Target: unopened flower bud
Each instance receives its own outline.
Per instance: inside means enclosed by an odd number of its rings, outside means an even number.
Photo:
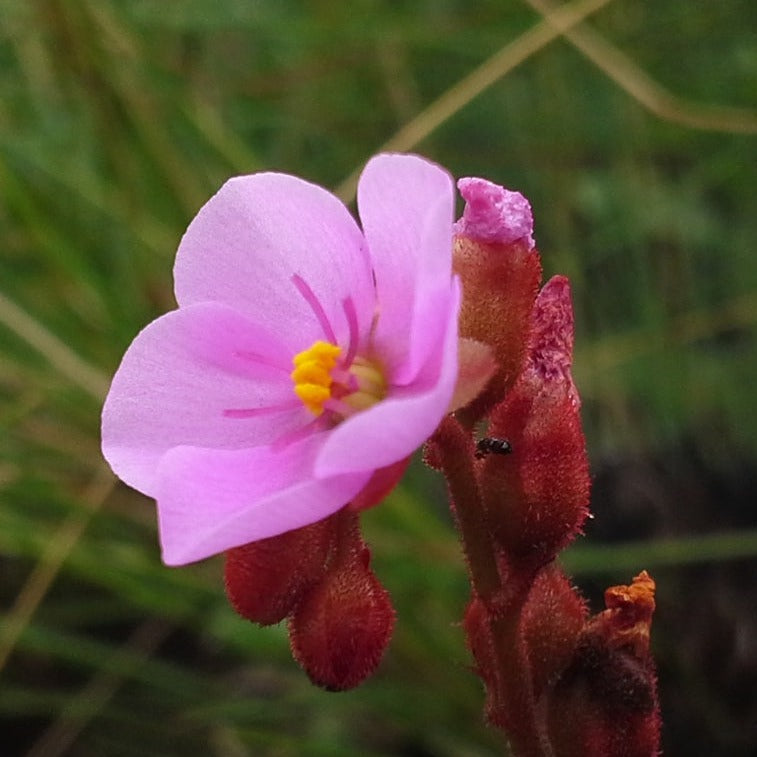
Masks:
[[[504,401],[492,411],[489,434],[509,440],[513,452],[506,456],[489,456],[482,464],[479,482],[490,524],[497,540],[513,561],[524,561],[535,569],[549,561],[577,535],[587,515],[590,483],[585,445],[578,409],[579,401],[570,373],[572,338],[572,317],[569,288],[565,279],[555,276],[542,290],[534,308],[531,346],[524,369]]]
[[[390,640],[395,620],[395,612],[389,595],[370,568],[370,552],[355,530],[343,534],[339,547],[340,553],[319,583],[308,591],[288,620],[292,654],[314,683],[330,691],[343,691],[357,686],[375,671]]]
[[[530,591],[522,616],[522,631],[528,657],[534,695],[539,698],[547,686],[554,683],[569,663],[573,655],[587,615],[587,608],[583,599],[557,565],[553,563],[539,572]]]
[[[484,392],[475,399],[467,411],[473,421],[480,418],[501,398],[518,375],[526,353],[527,341],[524,335],[529,334],[531,312],[541,276],[541,267],[538,254],[534,248],[530,206],[523,196],[481,179],[461,179],[457,185],[466,201],[465,213],[455,226],[456,234],[452,267],[463,283],[463,300],[460,315],[460,336],[490,345],[498,369]]]
[[[225,584],[228,598],[236,611],[242,616],[261,625],[269,625],[279,622],[289,615],[306,590],[313,586],[324,574],[336,534],[336,516],[328,518],[298,529],[226,551]]]

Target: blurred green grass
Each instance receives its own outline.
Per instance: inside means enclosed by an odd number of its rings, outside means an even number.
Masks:
[[[699,459],[723,477],[757,462],[756,342],[757,142],[757,7],[749,0],[691,5],[672,1],[614,0],[586,23],[646,74],[680,98],[660,118],[563,39],[544,43],[477,97],[464,97],[436,125],[426,109],[465,79],[540,21],[526,1],[359,2],[204,0],[5,0],[0,7],[0,589],[5,613],[0,642],[0,708],[9,754],[50,755],[492,755],[500,752],[499,739],[481,725],[482,697],[457,626],[467,595],[464,569],[446,511],[442,483],[418,464],[389,502],[365,518],[378,573],[392,591],[400,614],[395,640],[377,676],[357,692],[337,696],[314,690],[290,659],[283,629],[255,629],[235,617],[223,598],[218,560],[179,570],[160,566],[151,503],[109,479],[99,457],[99,407],[109,377],[136,331],[173,305],[170,268],[180,235],[199,206],[230,175],[264,169],[286,170],[335,188],[410,123],[429,127],[421,142],[404,144],[444,164],[456,175],[482,175],[524,192],[533,201],[537,237],[548,274],[566,272],[572,279],[577,317],[576,377],[584,399],[586,429],[592,460],[663,459],[691,439]],[[688,521],[683,499],[673,527],[614,548],[590,538],[565,558],[578,575],[599,575],[603,584],[627,580],[638,568],[659,566],[673,593],[679,569],[694,561],[716,566],[740,558],[753,576],[757,522],[741,511],[718,523],[720,502],[710,501],[708,527]],[[707,130],[684,123],[716,104],[745,112],[715,111]],[[665,583],[662,579],[658,628],[665,634]],[[711,737],[738,752],[726,733]],[[593,508],[601,524],[604,503],[595,497]],[[620,531],[612,544],[636,536]],[[669,740],[668,754],[684,748]]]

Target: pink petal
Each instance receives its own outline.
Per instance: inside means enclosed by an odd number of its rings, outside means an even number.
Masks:
[[[347,504],[361,489],[370,478],[372,470],[321,479],[313,477],[312,465],[321,441],[316,435],[276,452],[267,447],[238,450],[219,450],[177,446],[166,454],[159,465],[157,491],[160,537],[164,562],[169,565],[180,565],[202,559],[230,548],[275,535],[321,520]]]
[[[294,177],[275,173],[261,173],[231,179],[206,204],[191,223],[180,244],[174,270],[176,298],[181,306],[208,300],[223,302],[248,315],[261,326],[277,334],[291,355],[325,336],[311,306],[291,279],[296,275],[307,284],[323,307],[340,344],[346,344],[350,332],[341,302],[350,295],[356,304],[361,334],[367,333],[373,317],[375,297],[370,264],[360,230],[344,205],[324,189]]]
[[[530,204],[522,194],[508,190],[498,185],[481,178],[463,178],[458,181],[458,187],[466,203],[462,218],[455,223],[456,234],[484,242],[510,244],[520,239],[525,239],[531,249],[534,245],[533,234],[533,218]]]
[[[428,310],[449,293],[451,275],[452,223],[454,204],[454,187],[451,177],[441,168],[414,155],[378,155],[365,166],[358,188],[358,207],[376,278],[379,312],[375,341],[379,353],[395,379],[402,383],[408,382],[426,361],[430,344],[418,334],[422,324],[428,325]]]
[[[315,475],[322,477],[385,467],[411,454],[421,446],[434,431],[447,411],[457,381],[457,321],[460,296],[459,283],[455,280],[446,307],[438,315],[446,326],[427,363],[421,370],[413,383],[405,386],[391,387],[388,397],[369,409],[350,418],[331,430],[315,463]]]
[[[169,448],[182,444],[230,449],[270,443],[276,437],[308,422],[310,414],[294,398],[290,376],[291,357],[277,341],[243,315],[224,305],[216,303],[204,303],[186,307],[166,314],[145,328],[129,347],[115,376],[103,410],[102,427],[103,453],[117,475],[131,486],[149,495],[154,492],[156,464]],[[230,417],[224,411],[289,405],[296,409],[252,417]]]
[[[478,396],[497,370],[497,365],[492,348],[488,345],[470,338],[460,338],[458,344],[458,375],[454,393],[448,411],[453,412],[467,405]]]

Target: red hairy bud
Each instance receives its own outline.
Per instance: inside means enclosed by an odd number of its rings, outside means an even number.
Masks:
[[[474,419],[481,417],[502,398],[518,374],[525,358],[527,343],[523,336],[529,332],[531,313],[541,277],[541,267],[538,254],[523,240],[507,244],[478,241],[464,236],[455,239],[453,269],[461,278],[463,293],[459,324],[461,338],[470,338],[490,346],[498,369],[486,388],[467,410]]]
[[[341,691],[355,687],[375,671],[390,640],[395,620],[395,612],[389,595],[370,568],[370,551],[360,536],[358,514],[346,508],[335,516],[339,520],[336,554],[319,583],[308,590],[289,618],[289,633],[293,655],[314,683],[328,690]]]
[[[514,387],[492,413],[488,434],[509,440],[513,452],[505,456],[489,456],[482,464],[479,482],[490,524],[498,542],[513,560],[523,562],[535,568],[549,561],[576,536],[587,516],[590,483],[585,443],[580,421],[578,396],[570,373],[573,325],[569,286],[564,278],[554,277],[541,291],[534,307],[531,344],[526,364]]]
[[[301,602],[289,620],[289,630],[293,655],[314,683],[328,690],[341,691],[355,687],[374,672],[390,639],[395,619],[395,614],[389,595],[368,566],[369,554],[366,547],[364,555],[328,572],[322,581]]]
[[[540,571],[533,585],[523,611],[521,623],[524,641],[527,651],[534,695],[538,698],[546,688],[554,683],[571,661],[587,616],[587,608],[583,599],[558,567],[552,564]]]
[[[228,599],[236,611],[248,620],[264,625],[275,624],[287,617],[307,590],[315,584],[324,574],[336,535],[336,520],[334,516],[315,523],[274,537],[261,540],[226,551],[225,583]]]
[[[579,531],[588,513],[589,488],[590,482],[583,434],[577,411],[568,393],[568,387],[562,382],[540,387],[536,383],[527,380],[519,383],[492,415],[491,432],[508,438],[513,452],[506,456],[490,456],[484,459],[479,481],[487,513],[497,541],[513,559],[526,561],[536,567],[552,559]]]

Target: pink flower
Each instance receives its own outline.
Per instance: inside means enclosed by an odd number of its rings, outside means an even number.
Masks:
[[[376,485],[384,469],[405,459],[429,437],[447,411],[457,376],[457,322],[460,286],[451,275],[453,183],[444,170],[416,156],[378,155],[366,165],[357,190],[362,232],[341,202],[324,189],[287,174],[263,173],[231,179],[198,213],[180,243],[174,270],[177,309],[149,324],[130,345],[115,376],[103,412],[102,451],[117,475],[132,487],[157,500],[163,560],[170,565],[182,564],[321,520]]]

